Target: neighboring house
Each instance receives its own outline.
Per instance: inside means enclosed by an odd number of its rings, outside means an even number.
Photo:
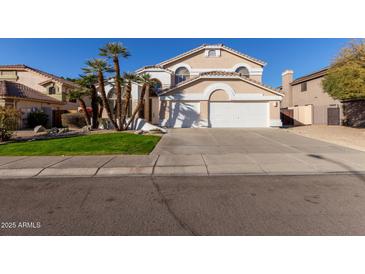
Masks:
[[[320,70],[293,80],[293,70],[285,70],[282,75],[282,91],[285,95],[281,103],[281,110],[283,123],[288,125],[292,124],[297,125],[324,124],[329,125],[341,125],[343,118],[342,104],[339,100],[335,100],[324,91],[321,83],[327,72],[327,68],[325,68]]]
[[[275,127],[282,125],[280,118],[280,105],[283,95],[280,91],[262,84],[262,77],[264,62],[230,48],[222,44],[215,45],[203,45],[155,65],[144,67],[136,71],[139,74],[149,73],[158,83],[147,97],[144,118],[154,124],[169,127]],[[132,107],[138,97],[141,87],[135,84],[132,93]]]
[[[11,106],[21,111],[21,122],[20,127],[23,128],[27,127],[27,117],[28,113],[37,109],[42,110],[48,114],[49,120],[49,126],[60,126],[60,114],[66,111],[77,111],[79,105],[75,102],[69,101],[66,96],[69,91],[77,86],[75,83],[56,76],[25,65],[0,65],[0,106]]]

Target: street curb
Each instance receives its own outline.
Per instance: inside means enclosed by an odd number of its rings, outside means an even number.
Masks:
[[[175,173],[167,172],[169,173],[156,173],[152,174],[153,167],[123,167],[119,168],[103,168],[99,169],[95,168],[67,168],[60,169],[52,168],[42,169],[38,168],[24,169],[0,169],[0,180],[24,178],[45,178],[80,177],[131,177],[135,176],[158,177],[203,177],[226,176],[302,176],[325,175],[350,175],[365,176],[365,171],[341,171],[319,172],[297,172],[293,171],[287,172],[257,172],[235,173],[217,173],[211,174],[199,172],[187,173],[183,173],[179,172]]]

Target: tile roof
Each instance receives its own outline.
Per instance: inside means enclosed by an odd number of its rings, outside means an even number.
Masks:
[[[52,74],[42,71],[38,69],[33,68],[23,64],[16,64],[14,65],[0,65],[0,70],[3,69],[13,69],[17,70],[21,69],[26,70],[31,70],[40,74],[47,77],[51,78],[51,79],[62,83],[73,87],[77,87],[77,83],[76,85],[75,83],[62,78]]]
[[[259,86],[268,89],[273,92],[278,94],[283,95],[281,91],[280,90],[264,84],[260,82],[247,77],[245,77],[236,72],[214,71],[210,71],[208,72],[203,72],[196,76],[188,79],[169,89],[162,91],[162,94],[165,94],[186,85],[199,79],[210,78],[219,77],[228,78],[226,79],[233,78],[238,78],[251,83],[257,86]]]
[[[216,47],[217,48],[224,49],[230,52],[245,58],[261,65],[267,65],[264,61],[257,59],[238,51],[231,48],[222,44],[215,44],[211,45],[207,44],[204,44],[200,46],[183,53],[160,63],[156,65],[158,66],[162,66],[164,65],[172,62],[199,51],[207,48],[212,48]]]
[[[63,102],[51,97],[44,94],[40,92],[22,84],[14,82],[4,80],[0,80],[0,96],[3,97],[15,97],[25,99],[43,101],[59,104],[64,104]]]
[[[145,66],[136,70],[136,72],[138,72],[148,69],[157,69],[155,68],[159,69],[164,70],[170,73],[173,73],[173,71],[169,69],[163,68],[162,66],[156,65],[147,65],[149,66]]]
[[[294,80],[294,81],[290,83],[291,85],[295,85],[306,81],[315,79],[323,76],[327,73],[328,67],[326,67],[322,69],[311,73],[298,78]]]

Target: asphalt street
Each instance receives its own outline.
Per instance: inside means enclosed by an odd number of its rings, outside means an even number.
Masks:
[[[6,179],[0,180],[0,235],[365,235],[365,176],[358,174],[348,175],[259,176],[172,176],[156,177],[150,176],[75,178],[50,178]]]

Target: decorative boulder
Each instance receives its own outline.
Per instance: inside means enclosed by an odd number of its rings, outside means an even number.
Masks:
[[[39,125],[34,128],[34,133],[37,133],[46,132],[46,128],[41,125]]]
[[[82,127],[81,131],[84,133],[89,133],[90,131],[90,126],[85,126],[83,127]]]

